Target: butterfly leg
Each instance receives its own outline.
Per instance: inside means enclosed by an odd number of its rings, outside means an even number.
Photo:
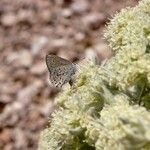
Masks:
[[[70,79],[69,83],[71,87],[73,84],[73,79]]]

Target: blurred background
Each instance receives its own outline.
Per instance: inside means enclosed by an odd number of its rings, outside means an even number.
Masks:
[[[37,149],[38,139],[40,131],[48,125],[48,118],[53,109],[53,102],[58,91],[49,85],[48,72],[45,62],[45,57],[47,53],[55,54],[74,62],[78,62],[89,52],[95,52],[101,60],[107,57],[110,57],[111,54],[106,42],[103,38],[104,29],[106,24],[116,11],[127,6],[134,6],[137,2],[137,0],[0,0],[0,150],[33,150]]]

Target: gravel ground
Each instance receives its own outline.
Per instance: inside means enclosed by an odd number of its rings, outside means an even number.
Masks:
[[[95,51],[101,60],[111,55],[110,50],[106,44],[105,40],[103,38],[104,29],[106,24],[114,13],[127,6],[134,6],[137,2],[137,0],[0,0],[0,149],[5,150],[32,150],[37,149],[38,138],[41,130],[46,127],[49,115],[53,110],[53,102],[54,98],[58,92],[58,90],[50,87],[48,77],[48,71],[45,62],[45,55],[48,53],[55,54],[74,62],[82,60],[87,52]]]

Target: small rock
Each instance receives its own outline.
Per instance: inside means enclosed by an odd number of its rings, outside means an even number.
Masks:
[[[54,39],[50,41],[51,43],[51,47],[55,49],[55,48],[59,48],[66,47],[68,44],[68,40],[63,38],[59,38],[61,39]]]
[[[32,99],[33,98],[36,96],[43,84],[41,80],[37,80],[35,81],[31,84],[27,86],[19,91],[18,92],[17,96],[17,100],[20,101],[24,102],[25,104],[30,102]]]
[[[27,144],[27,139],[25,134],[22,129],[19,128],[15,128],[13,131],[13,138],[15,142],[15,148],[18,149],[23,149]]]
[[[87,1],[83,0],[79,1],[74,1],[71,6],[71,10],[72,9],[74,13],[76,13],[80,14],[88,10],[89,9],[89,5]]]
[[[30,67],[33,61],[33,58],[31,54],[28,50],[22,50],[18,52],[13,52],[10,54],[9,55],[7,58],[7,62],[10,63],[14,63],[15,66],[17,66]]]
[[[18,91],[21,87],[21,83],[19,82],[16,83],[12,82],[3,82],[2,85],[4,86],[0,86],[0,92],[6,95],[11,95],[12,93],[12,95],[18,92]]]
[[[5,70],[3,69],[1,69],[0,76],[0,81],[1,81],[5,80],[8,75],[7,74]]]
[[[28,74],[28,70],[27,72],[25,68],[21,68],[16,70],[15,69],[15,73],[13,75],[14,82],[20,82],[22,86],[23,81],[24,82],[26,82],[27,78],[26,78]]]
[[[19,111],[20,113],[21,109],[22,111],[24,106],[19,102],[13,102],[13,103],[6,105],[4,109],[3,108],[3,112],[0,116],[0,126],[5,126],[3,125],[7,126],[5,125],[11,125],[11,126],[13,125],[18,121],[19,117]]]
[[[24,50],[20,52],[19,60],[21,65],[25,67],[30,67],[32,63],[33,59],[31,53],[29,51],[25,50]]]
[[[46,66],[45,62],[40,62],[34,65],[30,68],[30,71],[32,74],[39,75],[43,74],[46,70]]]
[[[77,42],[79,42],[85,39],[85,34],[80,32],[76,33],[74,37]]]
[[[40,15],[41,20],[45,22],[50,22],[52,18],[52,15],[50,10],[48,9],[44,10],[43,10]]]
[[[32,43],[33,43],[31,47],[32,54],[37,55],[40,51],[41,50],[45,47],[48,42],[49,41],[47,37],[43,36],[39,37],[34,38]]]
[[[66,18],[71,17],[72,13],[71,9],[63,9],[61,15]]]
[[[1,19],[1,22],[3,26],[5,26],[9,27],[13,26],[17,23],[17,19],[16,15],[12,13],[7,13],[9,14],[4,14]]]
[[[54,110],[54,105],[52,101],[48,101],[48,102],[44,104],[44,105],[40,107],[40,111],[42,115],[43,113],[43,115],[48,117]]]
[[[98,13],[93,13],[89,14],[82,18],[84,19],[82,21],[84,26],[91,29],[95,29],[99,28],[102,23],[104,22],[105,18],[104,14]]]
[[[11,140],[12,133],[10,129],[4,128],[1,133],[0,136],[0,141],[5,144],[9,143]]]
[[[1,94],[0,103],[2,103],[6,104],[12,102],[13,100],[12,96],[4,94]]]
[[[31,24],[35,22],[35,17],[33,11],[29,10],[22,10],[22,9],[18,12],[17,16],[18,20],[18,22],[25,22]]]

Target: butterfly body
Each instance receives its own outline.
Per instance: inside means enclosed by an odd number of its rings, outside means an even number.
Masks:
[[[76,71],[76,66],[74,64],[67,60],[62,58],[55,55],[47,55],[46,58],[46,62],[50,75],[50,80],[53,86],[61,88],[59,87],[61,87],[68,82],[70,82],[72,78],[73,74],[74,75]]]

